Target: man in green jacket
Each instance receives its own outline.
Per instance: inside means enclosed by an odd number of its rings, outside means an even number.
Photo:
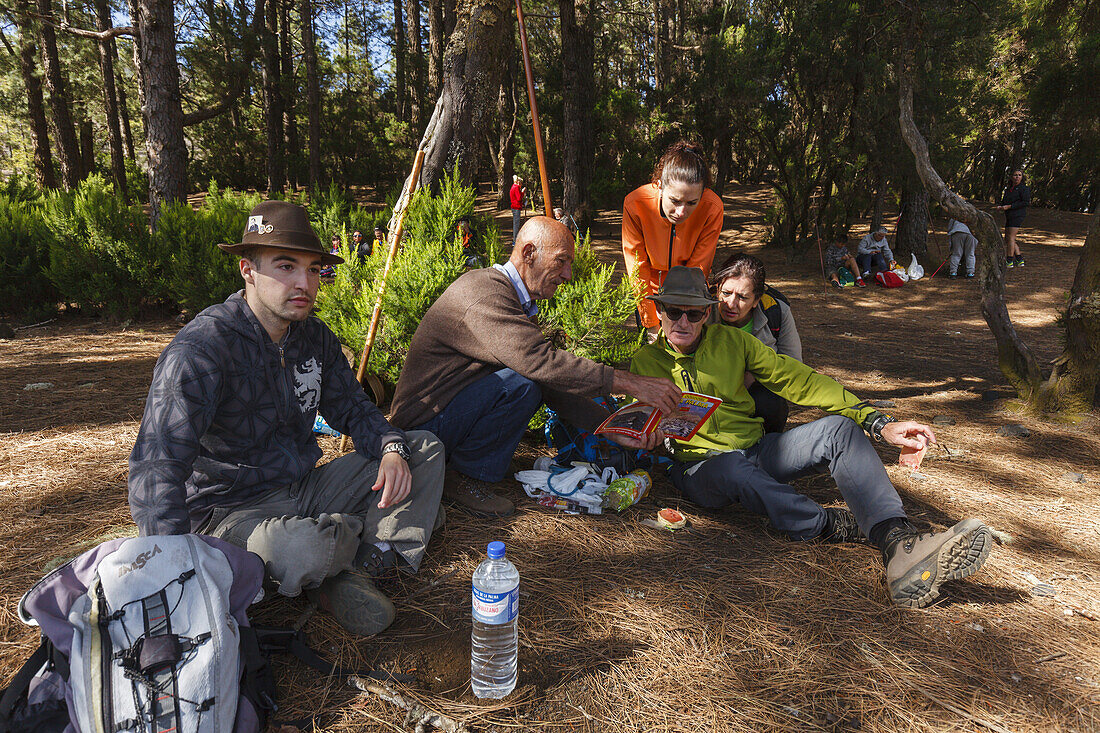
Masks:
[[[908,522],[902,503],[864,430],[878,440],[919,450],[936,440],[929,426],[910,421],[900,422],[864,403],[834,380],[787,356],[779,355],[740,329],[718,324],[706,325],[711,308],[717,301],[709,294],[703,273],[698,268],[672,267],[659,293],[648,297],[656,302],[662,333],[655,343],[642,347],[633,358],[630,371],[643,376],[671,378],[681,389],[719,397],[724,401],[690,441],[674,443],[675,462],[669,473],[674,484],[688,499],[704,507],[721,507],[737,502],[752,512],[768,516],[773,526],[794,540],[818,540],[828,542],[862,541],[865,536],[882,551],[891,596],[896,605],[922,607],[934,600],[943,581],[971,576],[982,566],[991,548],[991,532],[979,520],[967,519],[940,533],[920,533]],[[763,434],[762,419],[754,416],[754,404],[744,385],[744,373],[750,372],[768,389],[795,404],[820,408],[834,415],[780,433]],[[828,469],[850,509],[824,508],[786,483],[798,476]]]

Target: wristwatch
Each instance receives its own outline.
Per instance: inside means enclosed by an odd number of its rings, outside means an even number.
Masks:
[[[404,461],[408,462],[411,457],[411,452],[406,443],[402,441],[393,441],[386,445],[382,450],[383,455],[390,453],[397,453]]]
[[[884,442],[881,433],[882,428],[889,423],[896,422],[896,419],[880,412],[877,417],[870,424],[868,431],[877,442]]]

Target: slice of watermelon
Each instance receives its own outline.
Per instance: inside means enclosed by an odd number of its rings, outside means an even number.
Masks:
[[[671,530],[683,528],[687,522],[686,518],[682,514],[676,510],[671,508],[664,508],[658,512],[658,523]]]

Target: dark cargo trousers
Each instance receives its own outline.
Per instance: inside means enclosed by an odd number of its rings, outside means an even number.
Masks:
[[[878,523],[886,519],[906,517],[902,503],[869,439],[853,420],[842,416],[830,416],[797,427],[787,432],[766,434],[757,444],[747,449],[726,452],[701,461],[674,464],[669,473],[673,483],[690,501],[704,507],[717,508],[737,502],[750,512],[767,516],[774,527],[796,540],[811,539],[821,534],[826,524],[825,510],[810,498],[797,492],[787,482],[804,475],[829,471],[865,536]]]
[[[403,502],[385,509],[377,508],[383,491],[372,491],[380,463],[353,452],[314,469],[301,480],[289,486],[277,488],[239,507],[217,510],[201,532],[229,542],[259,555],[264,560],[266,576],[277,583],[280,595],[298,596],[303,588],[317,587],[324,579],[350,568],[361,545],[388,542],[414,572],[420,567],[430,535],[443,523],[444,511],[440,506],[444,469],[444,447],[430,432],[412,431],[405,433],[411,454],[412,488]]]

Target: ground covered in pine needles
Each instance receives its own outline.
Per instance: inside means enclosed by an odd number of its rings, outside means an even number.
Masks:
[[[978,312],[976,283],[935,278],[894,290],[823,290],[815,258],[788,266],[780,253],[761,251],[763,190],[740,189],[727,193],[727,223],[717,261],[738,248],[759,253],[771,267],[769,277],[792,301],[808,362],[868,399],[895,401],[894,414],[930,422],[939,415],[955,422],[934,427],[940,440],[917,475],[897,466],[897,450],[879,450],[914,522],[939,530],[967,516],[979,516],[996,530],[997,543],[983,573],[946,586],[937,605],[918,611],[896,609],[888,603],[881,560],[870,547],[791,544],[739,508],[707,512],[682,501],[663,477],[642,504],[619,515],[576,518],[531,505],[513,480],[498,487],[520,507],[514,517],[492,522],[451,513],[418,577],[393,579],[386,587],[399,609],[398,621],[377,639],[352,638],[301,599],[267,600],[254,610],[259,622],[302,625],[314,647],[341,663],[413,675],[416,683],[391,685],[393,691],[475,731],[803,731],[1100,731],[1100,440],[1096,415],[1073,427],[1018,414],[995,364],[993,341]],[[0,341],[0,512],[9,519],[0,526],[0,679],[7,681],[36,643],[36,634],[19,623],[14,612],[20,595],[52,565],[105,539],[134,531],[126,504],[126,466],[155,358],[179,327],[171,321],[113,325],[72,317],[19,331],[15,340]],[[503,539],[522,576],[520,676],[517,692],[499,704],[479,705],[469,692],[469,578],[491,539]],[[1056,357],[1060,346],[1054,320],[1070,283],[1087,220],[1079,214],[1033,211],[1021,236],[1028,266],[1008,271],[1010,310],[1017,328],[1043,361]],[[319,676],[295,661],[280,661],[278,666],[283,720],[314,716],[318,731],[411,731],[393,703]],[[678,507],[692,521],[689,530],[673,534],[640,524],[663,506]],[[616,212],[605,212],[597,228],[597,245],[610,261],[618,256]],[[797,485],[827,506],[840,503],[834,483],[816,476]],[[532,435],[516,455],[516,469],[528,468],[545,447]],[[1025,424],[1029,437],[998,436],[1000,425]],[[816,410],[794,411],[795,424],[821,416]],[[337,441],[323,437],[326,460],[337,455]],[[932,253],[946,255],[946,236],[932,239]]]

